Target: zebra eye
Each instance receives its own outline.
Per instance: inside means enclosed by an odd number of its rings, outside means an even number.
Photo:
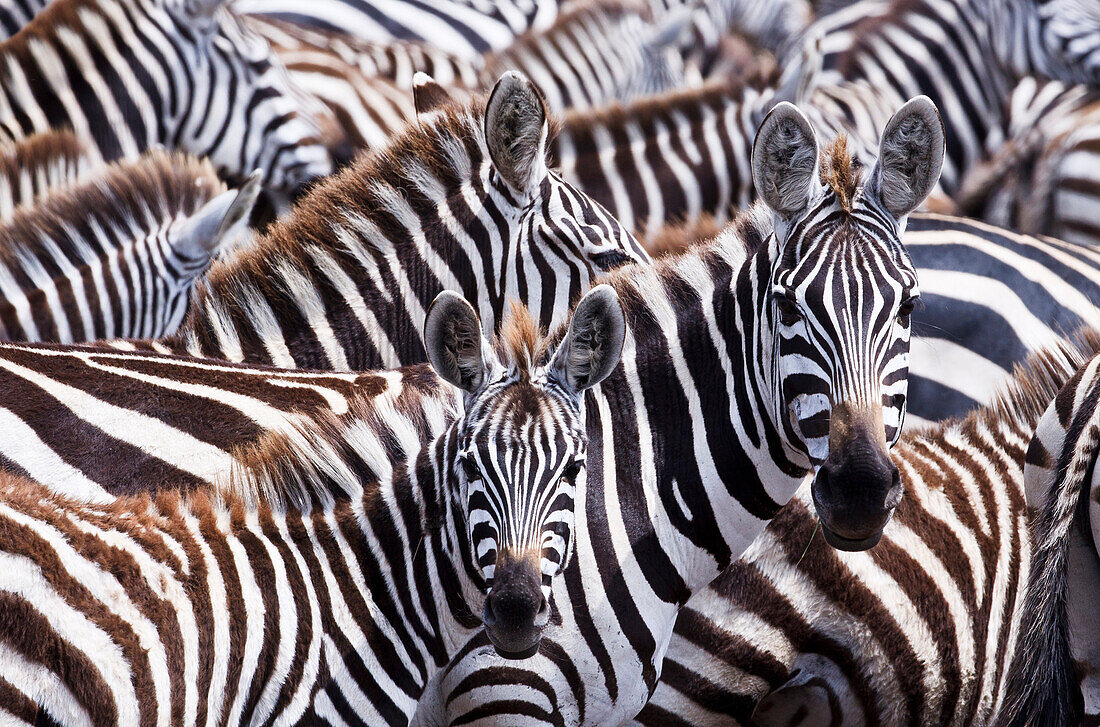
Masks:
[[[481,471],[474,456],[470,454],[460,457],[460,464],[463,470],[463,474],[468,482],[473,482],[482,479]]]
[[[915,309],[918,299],[916,295],[903,301],[899,307],[897,319],[899,323],[903,324],[907,323],[909,318]]]
[[[567,465],[563,471],[562,478],[570,482],[574,482],[579,475],[584,463],[580,460],[574,460]]]
[[[801,312],[797,304],[792,297],[784,293],[774,295],[774,297],[781,323],[786,326],[792,326],[798,323],[801,319]]]

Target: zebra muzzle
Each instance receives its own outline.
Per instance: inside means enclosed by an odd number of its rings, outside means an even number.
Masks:
[[[483,621],[488,638],[500,656],[512,659],[527,659],[537,653],[544,629],[549,622],[550,606],[544,595],[538,557],[512,557],[503,553],[498,559],[492,586],[485,601],[483,612]]]

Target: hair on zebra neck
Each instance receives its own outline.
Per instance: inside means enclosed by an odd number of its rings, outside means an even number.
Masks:
[[[13,182],[30,169],[38,168],[50,163],[61,162],[73,164],[90,163],[88,147],[69,129],[59,129],[53,131],[34,134],[19,142],[3,144],[0,148],[0,178]]]
[[[822,182],[832,189],[839,201],[843,210],[851,213],[855,197],[860,188],[862,170],[858,163],[853,161],[847,146],[847,136],[841,132],[831,144],[822,151],[821,158],[821,170]]]

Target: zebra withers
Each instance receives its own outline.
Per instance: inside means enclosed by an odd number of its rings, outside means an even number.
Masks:
[[[197,290],[192,311],[176,336],[165,342],[174,352],[237,361],[332,370],[365,370],[425,361],[422,326],[427,305],[444,289],[455,290],[472,302],[489,331],[497,328],[509,299],[523,301],[541,323],[553,328],[597,276],[628,261],[649,260],[637,242],[611,215],[546,168],[545,150],[550,130],[545,106],[534,86],[520,74],[506,73],[488,97],[463,106],[432,107],[383,148],[359,158],[350,168],[312,190],[289,215],[247,249],[215,262]]]
[[[255,173],[241,189],[226,191],[210,163],[180,154],[152,151],[136,161],[110,165],[97,177],[47,196],[33,207],[21,209],[0,228],[0,340],[68,343],[120,337],[160,337],[175,331],[187,313],[194,284],[220,250],[244,233],[259,190],[259,175]]]
[[[0,138],[15,140],[56,128],[67,128],[89,142],[104,161],[135,157],[157,144],[211,159],[220,172],[239,181],[256,169],[264,170],[263,187],[280,201],[333,170],[329,154],[320,142],[314,108],[292,84],[265,41],[244,27],[222,0],[54,0],[15,36],[0,44]]]
[[[407,724],[424,684],[480,626],[479,613],[503,651],[538,633],[544,585],[570,557],[574,480],[584,472],[583,391],[616,366],[624,328],[614,291],[600,286],[581,300],[563,338],[548,351],[528,316],[518,314],[495,348],[483,338],[473,308],[453,294],[443,293],[428,315],[426,338],[443,375],[465,390],[466,412],[455,422],[433,415],[387,428],[389,413],[352,402],[346,414],[309,417],[290,435],[269,432],[218,486],[186,493],[163,486],[154,496],[121,497],[105,505],[62,496],[40,483],[2,476],[0,559],[22,572],[0,577],[2,665],[35,666],[5,670],[0,685],[4,715],[30,723],[47,717],[60,726],[107,718],[126,724],[157,718],[195,726],[212,719],[232,724],[254,719],[305,725],[341,720],[365,724]]]
[[[933,186],[943,138],[933,106],[919,98],[901,109],[883,134],[884,158],[863,184],[841,145],[829,147],[821,161],[811,126],[793,106],[781,103],[760,130],[752,165],[772,212],[758,209],[727,234],[651,265],[626,266],[604,278],[619,294],[629,327],[620,367],[590,393],[585,408],[589,436],[583,507],[577,509],[574,554],[551,595],[562,621],[548,626],[540,652],[523,663],[502,662],[485,638],[474,638],[425,695],[418,717],[430,723],[522,723],[527,720],[590,725],[620,723],[639,712],[660,679],[662,658],[680,607],[738,557],[801,485],[809,481],[831,541],[849,550],[873,546],[901,491],[886,448],[898,436],[904,414],[910,316],[917,277],[899,238],[907,214]]]

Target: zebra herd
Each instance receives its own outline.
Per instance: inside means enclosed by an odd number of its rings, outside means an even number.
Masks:
[[[0,0],[0,678],[0,725],[988,725],[992,727],[1100,724],[1100,220],[1100,2],[1075,0]]]

